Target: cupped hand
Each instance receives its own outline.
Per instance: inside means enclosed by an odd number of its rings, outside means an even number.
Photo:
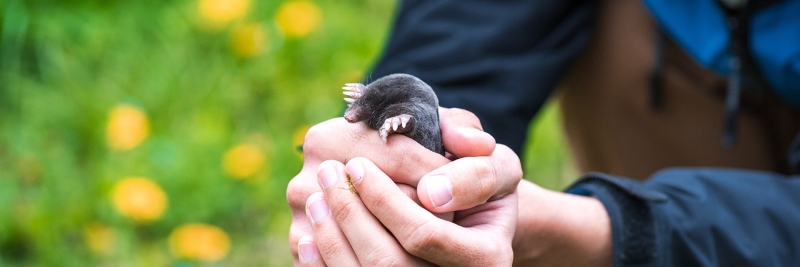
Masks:
[[[365,158],[356,158],[349,161],[345,167],[338,161],[327,161],[320,166],[318,177],[323,193],[314,193],[306,202],[306,212],[313,226],[313,236],[302,237],[309,242],[300,244],[302,261],[309,266],[333,265],[338,266],[425,266],[432,264],[448,266],[509,266],[513,261],[512,240],[514,235],[518,208],[517,196],[514,191],[494,197],[487,202],[456,213],[453,222],[436,217],[412,199],[372,162]],[[490,162],[516,156],[506,146],[497,146],[495,152],[484,160]],[[506,173],[504,168],[495,173],[504,176],[521,176],[521,172],[509,168],[510,173]],[[484,174],[480,172],[468,175]]]
[[[398,184],[400,189],[411,197],[415,193],[414,188],[406,185],[417,185],[423,176],[433,170],[447,163],[452,159],[470,156],[488,156],[495,150],[495,140],[483,131],[476,116],[466,110],[440,108],[440,121],[445,149],[448,154],[448,159],[426,149],[409,138],[401,135],[390,135],[387,143],[383,143],[375,130],[370,129],[362,123],[349,123],[341,118],[332,119],[314,126],[308,132],[305,138],[303,147],[304,155],[304,164],[300,173],[291,180],[287,189],[287,199],[293,214],[289,239],[296,266],[302,262],[298,253],[313,243],[312,228],[305,212],[306,201],[314,192],[320,192],[316,177],[318,167],[323,161],[332,159],[343,162],[358,156],[368,158]]]
[[[313,234],[302,237],[299,246],[301,264],[307,266],[429,266],[427,262],[406,252],[398,242],[370,212],[363,203],[354,187],[355,182],[345,172],[345,166],[340,162],[331,160],[323,162],[319,167],[318,180],[323,192],[313,193],[306,202],[306,214],[312,226]],[[388,188],[399,191],[399,187],[384,175],[388,181]],[[410,200],[403,192],[398,192],[404,200]]]

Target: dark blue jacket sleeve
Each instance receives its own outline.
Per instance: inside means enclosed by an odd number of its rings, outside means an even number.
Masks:
[[[393,73],[406,73],[414,75],[431,85],[438,95],[441,106],[463,108],[474,112],[480,119],[485,130],[496,138],[498,142],[507,145],[520,154],[530,120],[549,96],[570,64],[589,38],[590,28],[594,5],[593,1],[571,0],[549,0],[541,1],[519,0],[496,1],[476,0],[403,0],[400,5],[394,26],[382,58],[369,76],[378,78]]]
[[[599,173],[587,174],[567,190],[571,193],[595,196],[604,204],[612,221],[614,266],[797,266],[800,261],[800,182],[800,176],[786,176],[766,172],[726,169],[667,169],[656,174],[644,183]]]

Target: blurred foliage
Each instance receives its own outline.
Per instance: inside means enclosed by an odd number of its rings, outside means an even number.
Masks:
[[[528,141],[523,152],[522,161],[525,179],[529,180],[545,188],[553,190],[563,190],[578,178],[580,174],[576,168],[569,151],[567,142],[561,124],[561,117],[558,109],[556,100],[549,100],[529,126]]]
[[[360,81],[381,51],[396,3],[392,1],[366,0],[312,1],[190,0],[155,1],[59,0],[0,0],[0,266],[279,266],[292,265],[286,239],[291,216],[284,199],[287,182],[300,170],[303,156],[296,151],[308,126],[339,115],[343,106],[339,88],[344,82]],[[535,140],[526,150],[526,176],[550,188],[562,188],[571,174],[554,110],[550,107],[530,131]]]

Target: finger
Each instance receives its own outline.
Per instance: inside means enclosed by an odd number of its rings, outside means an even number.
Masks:
[[[415,141],[403,135],[395,134],[389,136],[385,144],[375,130],[369,128],[363,123],[350,123],[342,118],[336,118],[316,125],[307,132],[303,146],[305,161],[315,166],[324,160],[333,159],[345,162],[349,159],[357,157],[364,157],[372,159],[378,166],[397,182],[412,185],[417,185],[421,176],[451,161],[446,158],[425,148]]]
[[[313,230],[304,210],[302,219],[293,218],[290,228],[289,237],[289,246],[293,256],[296,265],[300,265],[299,250],[299,244],[302,237],[313,234]]]
[[[300,173],[291,180],[287,188],[286,197],[292,212],[292,220],[289,237],[289,243],[294,259],[298,259],[297,247],[300,238],[311,233],[312,229],[305,213],[305,207],[306,201],[311,194],[320,190],[316,180],[316,174],[318,166],[323,160],[334,159],[345,161],[356,156],[366,156],[374,159],[385,170],[399,181],[408,184],[416,185],[424,174],[450,161],[423,147],[407,137],[400,135],[396,138],[392,137],[389,144],[382,143],[374,130],[370,129],[363,123],[349,123],[340,118],[330,120],[316,125],[310,129],[305,137],[303,148],[304,154],[304,164]],[[415,166],[412,169],[406,166]]]
[[[424,176],[417,188],[419,198],[424,207],[433,212],[447,212],[468,209],[484,203],[493,198],[501,197],[514,191],[522,178],[522,172],[519,159],[513,151],[504,145],[498,145],[492,155],[487,157],[469,157],[459,159],[439,168]]]
[[[362,266],[414,266],[427,265],[424,261],[410,255],[401,247],[394,237],[390,235],[384,227],[369,211],[362,202],[357,192],[353,191],[344,170],[344,165],[335,161],[326,161],[321,164],[318,175],[325,197],[331,208],[334,220],[346,238]]]
[[[313,238],[311,235],[306,235],[299,239],[297,249],[299,252],[299,262],[294,265],[307,266],[325,266],[325,263],[321,259],[320,255]]]
[[[402,193],[409,197],[415,203],[420,206],[422,205],[417,195],[417,189],[408,185],[402,184],[397,184],[398,188],[400,189]],[[454,212],[446,212],[444,213],[432,213],[437,217],[443,220],[452,222],[454,218]]]
[[[401,190],[401,192],[407,196],[418,205],[422,206],[421,202],[419,202],[419,199],[417,195],[417,191],[416,188],[405,184],[396,183],[397,187]]]
[[[307,201],[306,210],[307,215],[312,224],[314,238],[318,251],[326,265],[337,266],[359,266],[358,260],[353,250],[349,245],[347,239],[331,217],[331,211],[324,197],[323,193],[319,192],[311,195]]]
[[[487,251],[492,252],[492,246],[485,243],[486,239],[480,238],[493,234],[481,229],[468,229],[437,218],[428,211],[417,205],[406,196],[394,184],[390,178],[383,173],[371,162],[364,158],[356,158],[347,163],[346,172],[354,179],[354,183],[361,197],[369,210],[396,238],[405,250],[412,254],[435,264],[460,266],[467,263],[486,262]],[[514,227],[503,226],[507,230],[509,238]],[[514,211],[503,211],[516,215],[516,206],[510,206]],[[516,198],[512,199],[516,204]]]
[[[321,191],[316,181],[316,166],[305,168],[299,174],[290,181],[287,190],[287,201],[290,207],[292,214],[292,220],[289,233],[289,247],[297,264],[299,264],[298,245],[300,239],[304,236],[312,234],[312,228],[309,220],[306,214],[306,201],[312,193]]]
[[[487,156],[492,153],[496,144],[495,139],[489,134],[484,132],[479,119],[472,113],[466,110],[457,108],[440,108],[439,109],[443,143],[445,150],[457,158],[471,156]]]

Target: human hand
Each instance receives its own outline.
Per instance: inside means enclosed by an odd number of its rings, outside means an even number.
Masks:
[[[597,199],[546,190],[526,180],[518,184],[516,196],[525,208],[519,209],[516,230],[512,241],[514,266],[612,266],[611,230],[610,221],[604,207]],[[383,225],[385,220],[399,220],[398,225],[414,225],[415,221],[407,221],[421,216],[400,216],[383,220],[373,209],[380,211],[389,209],[369,207],[369,203],[382,203],[366,198],[375,193],[390,192],[390,188],[361,190],[362,203],[352,195],[348,198],[337,198],[342,192],[333,192],[328,195],[318,194],[308,200],[309,208],[315,203],[327,206],[326,198],[337,215],[341,210],[356,209],[345,213],[361,213],[370,219],[345,221],[350,215],[340,215],[318,220],[314,223],[325,226],[315,226],[315,238],[307,235],[306,240],[313,254],[320,255],[315,246],[320,246],[325,256],[341,255],[339,260],[348,259],[354,263],[360,260],[367,265],[374,263],[386,263],[379,260],[396,259],[402,265],[420,265],[420,258],[442,265],[465,265],[472,263],[479,265],[490,265],[503,263],[503,257],[488,258],[500,261],[489,263],[475,260],[468,255],[487,255],[465,249],[461,244],[469,242],[464,240],[453,240],[454,236],[469,239],[470,234],[456,231],[451,227],[438,228],[423,240],[417,239],[421,234],[404,239],[390,228],[375,227],[377,218]],[[475,194],[476,190],[458,190],[460,184],[493,184],[488,182],[476,182],[487,175],[474,175],[486,171],[475,171],[459,174],[452,170],[444,171],[449,166],[475,159],[471,158],[461,158],[431,173],[453,174],[452,179],[464,178],[453,183],[453,200],[443,205],[431,205],[433,199],[426,190],[427,179],[436,175],[425,175],[416,190],[429,210],[444,212],[470,205],[488,196],[492,204],[496,196],[502,196],[507,187],[494,185],[495,190],[482,190],[489,193]],[[386,236],[387,228],[399,240],[363,239],[346,235],[343,229],[348,229],[345,225],[352,225],[361,232],[360,236]],[[496,219],[502,220],[502,216],[492,217],[492,211],[472,213],[472,218]],[[461,212],[456,212],[455,224],[469,228]],[[483,247],[490,248],[497,244],[507,244],[507,242],[494,240],[484,241]],[[404,193],[412,196],[413,188],[399,187]],[[432,249],[428,246],[450,248],[457,252]],[[500,164],[489,164],[485,166],[514,166],[508,162]],[[331,245],[348,252],[342,254],[331,249]],[[458,197],[471,192],[471,201]],[[476,224],[472,228],[492,229],[484,225]],[[496,256],[503,252],[483,251]],[[388,214],[405,214],[402,209]],[[462,166],[453,170],[471,170]],[[376,198],[388,198],[388,193]],[[460,233],[449,237],[445,233]],[[383,201],[390,204],[398,201]],[[416,233],[425,233],[422,229]],[[491,171],[495,174],[503,172]],[[433,225],[437,223],[422,224]]]
[[[453,222],[440,219],[421,207],[396,186],[393,181],[368,159],[356,158],[349,161],[346,166],[336,161],[327,161],[320,165],[318,176],[320,185],[324,188],[322,193],[315,193],[308,198],[306,212],[313,225],[314,235],[303,237],[301,242],[307,244],[300,248],[304,260],[310,258],[314,260],[304,263],[310,266],[354,266],[359,264],[367,266],[424,266],[430,263],[448,266],[509,266],[514,258],[511,245],[517,218],[517,196],[514,191],[497,193],[487,202],[462,211],[456,211]],[[514,189],[522,174],[517,156],[505,146],[498,146],[491,156],[464,158],[435,170],[424,178],[448,180],[462,175],[473,176],[489,176],[490,183],[478,182],[486,187],[478,189],[493,191],[507,186]],[[460,199],[456,192],[469,192],[455,189],[471,183],[461,183],[457,178],[452,187],[452,200]],[[348,179],[352,179],[352,185],[359,194],[350,193]],[[451,201],[437,208],[458,207]],[[433,197],[434,203],[439,198]],[[491,184],[501,186],[485,186]]]
[[[300,173],[290,181],[287,191],[287,196],[293,215],[289,239],[296,266],[300,264],[298,251],[301,238],[312,233],[311,225],[305,214],[305,202],[311,194],[320,191],[316,178],[316,174],[319,164],[328,159],[345,160],[360,156],[369,158],[389,176],[393,178],[407,194],[411,195],[416,190],[403,184],[417,185],[421,177],[432,170],[451,161],[424,148],[409,138],[401,135],[390,135],[386,144],[382,142],[374,130],[368,128],[362,123],[349,123],[340,117],[318,124],[310,129],[304,141],[304,165]],[[477,118],[473,114],[461,109],[450,109],[440,108],[440,121],[445,149],[451,159],[461,157],[490,155],[495,148],[494,139],[483,131]],[[454,203],[468,203],[463,199],[456,199]],[[309,242],[303,242],[303,247],[308,247]]]

